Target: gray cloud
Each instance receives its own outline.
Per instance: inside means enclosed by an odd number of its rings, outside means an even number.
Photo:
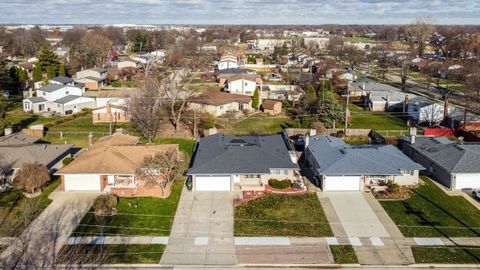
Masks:
[[[112,0],[108,1],[88,0],[13,0],[9,2],[4,1],[0,2],[0,23],[90,23],[103,24],[124,23],[165,24],[169,23],[182,24],[325,24],[329,23],[350,24],[374,24],[407,23],[414,21],[418,17],[430,16],[438,24],[480,24],[480,2],[473,0],[393,0],[389,1],[371,0],[345,0],[341,1],[313,0],[191,0]]]

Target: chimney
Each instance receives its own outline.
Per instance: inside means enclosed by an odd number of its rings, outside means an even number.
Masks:
[[[409,131],[410,135],[410,144],[415,144],[416,141],[417,129],[416,127],[411,127]]]
[[[304,148],[306,149],[309,145],[310,140],[310,136],[308,134],[305,138],[305,144]]]
[[[88,144],[89,146],[93,146],[94,142],[93,141],[93,135],[91,132],[88,136]]]
[[[5,128],[4,130],[4,134],[5,136],[8,135],[12,134],[13,130],[12,132],[12,128]]]
[[[404,112],[408,112],[409,99],[408,95],[405,95],[404,108]]]

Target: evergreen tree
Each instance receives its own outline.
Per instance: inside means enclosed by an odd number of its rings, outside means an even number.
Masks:
[[[132,51],[135,52],[145,51],[146,46],[148,41],[147,34],[142,32],[137,34],[133,42]]]
[[[257,110],[260,104],[259,105],[260,99],[259,92],[259,88],[256,88],[253,95],[252,106],[255,110]]]
[[[48,67],[53,67],[54,71],[58,70],[59,66],[60,66],[60,62],[56,54],[47,47],[43,47],[40,53],[37,58],[40,60],[36,63],[38,67],[39,65],[43,72],[47,72]]]
[[[32,79],[36,82],[41,81],[43,78],[43,74],[42,70],[40,66],[37,65],[33,68],[32,73]]]
[[[337,101],[334,92],[334,88],[331,81],[327,81],[324,87],[321,87],[319,92],[317,105],[315,113],[317,114],[318,120],[322,122],[325,126],[325,127],[329,128],[333,127],[333,120],[340,120],[344,118],[344,112],[342,107]]]
[[[47,74],[47,78],[50,79],[56,77],[56,70],[54,66],[48,66],[46,72]]]
[[[60,65],[59,70],[59,76],[66,76],[65,68],[64,65]]]
[[[305,93],[304,102],[303,102],[306,109],[309,109],[317,100],[317,96],[315,88],[310,83],[307,88]]]
[[[0,92],[0,133],[3,133],[4,129],[9,126],[9,123],[7,119],[6,118],[6,113],[8,108],[7,104],[7,100]]]

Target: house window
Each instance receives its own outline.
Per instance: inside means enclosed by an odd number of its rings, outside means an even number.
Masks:
[[[69,91],[66,91],[66,95],[70,94],[69,93]]]
[[[160,168],[143,168],[143,171],[148,174],[151,175],[160,175]]]
[[[42,92],[42,95],[45,96],[46,96],[46,92]]]
[[[413,170],[401,169],[401,173],[404,175],[411,174],[409,175],[413,175]]]
[[[221,109],[222,109],[225,107],[223,106],[218,107]]]
[[[24,109],[26,110],[30,110],[31,108],[30,103],[24,103]]]
[[[245,82],[245,86],[248,86],[248,84],[249,83]]]
[[[260,175],[250,174],[246,174],[248,175],[241,175],[240,178],[243,179],[249,179],[256,178],[260,178]]]

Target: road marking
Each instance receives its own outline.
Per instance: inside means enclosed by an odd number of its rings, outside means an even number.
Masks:
[[[362,244],[359,238],[357,237],[350,237],[348,238],[351,245],[354,246],[362,246]]]
[[[439,238],[413,238],[417,245],[423,246],[440,245],[442,246],[445,245],[441,239]]]
[[[208,237],[196,237],[194,243],[194,245],[200,246],[204,245],[208,245],[209,240]]]
[[[162,244],[167,245],[168,243],[169,237],[152,237],[151,244]]]
[[[384,246],[384,244],[380,237],[371,237],[370,240],[373,246]]]
[[[258,246],[262,245],[267,246],[284,246],[291,245],[290,239],[287,237],[234,237],[235,245],[244,246]]]
[[[327,244],[330,245],[339,245],[338,239],[335,237],[326,237]]]

